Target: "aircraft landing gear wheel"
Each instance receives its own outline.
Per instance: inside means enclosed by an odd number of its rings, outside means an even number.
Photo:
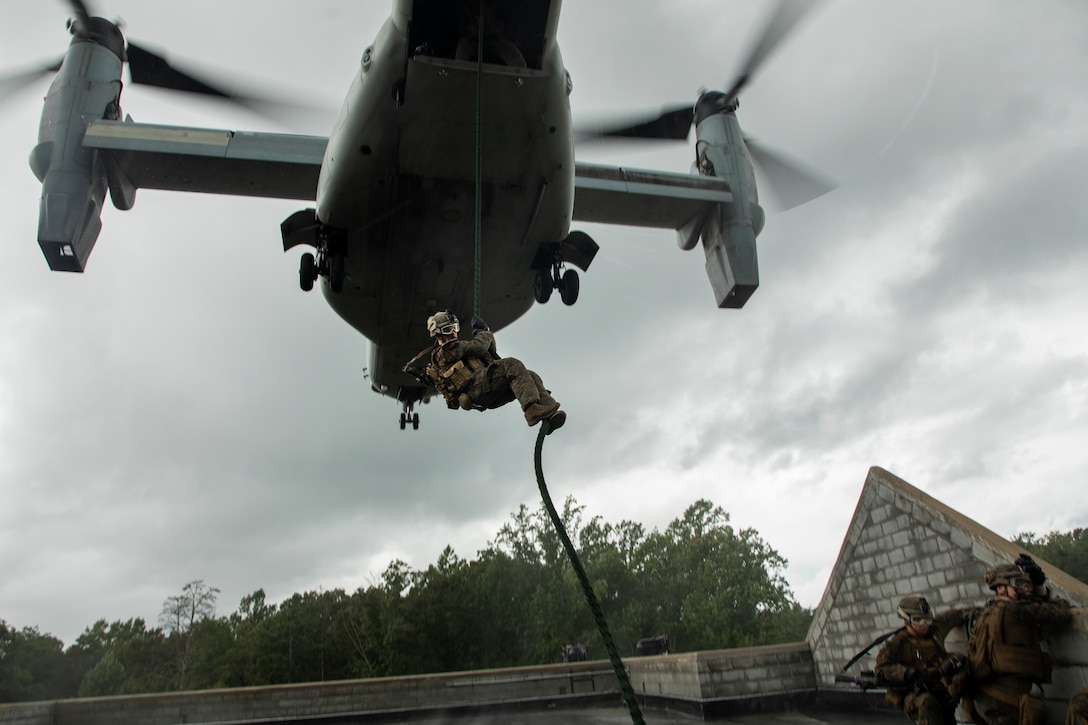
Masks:
[[[316,263],[314,255],[308,252],[302,255],[299,272],[300,286],[303,291],[311,291],[317,276]]]
[[[405,430],[410,423],[413,430],[419,430],[419,413],[412,413],[411,410],[414,405],[409,405],[400,415],[399,424],[401,430]]]
[[[569,306],[574,304],[577,300],[579,294],[580,284],[578,275],[576,271],[572,269],[568,269],[562,276],[559,282],[559,289],[561,298],[564,304]]]
[[[536,301],[541,304],[546,303],[550,298],[554,284],[551,276],[548,270],[543,269],[539,269],[534,280],[534,296]]]
[[[343,287],[345,272],[345,262],[343,254],[328,254],[329,279],[331,290],[335,293],[342,291]]]

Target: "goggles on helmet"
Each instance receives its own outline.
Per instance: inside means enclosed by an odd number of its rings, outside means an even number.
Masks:
[[[911,624],[916,626],[924,624],[928,625],[933,623],[933,617],[929,615],[911,615],[909,620]]]
[[[999,586],[1013,586],[1012,582],[1015,580],[1023,580],[1026,578],[1024,573],[1019,567],[1014,564],[1000,564],[985,572],[984,578],[987,585],[990,589],[996,591]]]
[[[456,317],[450,311],[436,313],[429,318],[427,322],[427,328],[432,338],[438,336],[455,336],[459,331],[459,322]]]

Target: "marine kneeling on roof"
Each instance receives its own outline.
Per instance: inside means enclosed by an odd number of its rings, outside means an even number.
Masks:
[[[434,345],[418,354],[404,366],[403,371],[421,380],[428,380],[443,396],[449,409],[482,410],[498,408],[516,399],[520,404],[528,425],[533,426],[544,420],[549,422],[549,433],[561,427],[565,421],[566,414],[544,386],[539,375],[525,367],[519,359],[500,357],[496,352],[494,335],[479,315],[472,317],[472,340],[459,339],[460,324],[456,316],[448,310],[433,315],[427,319],[427,327]],[[431,358],[422,372],[418,366],[427,355]]]
[[[964,615],[962,610],[951,610],[936,617],[925,596],[911,596],[901,599],[896,612],[905,624],[889,638],[878,654],[874,672],[878,683],[886,686],[885,700],[903,711],[909,718],[919,725],[956,725],[956,708],[963,679],[956,676],[965,669],[964,658],[945,651],[944,640],[950,630],[963,624]]]

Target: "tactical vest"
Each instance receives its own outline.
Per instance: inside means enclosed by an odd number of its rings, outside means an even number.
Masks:
[[[1041,650],[1039,632],[1033,623],[1019,620],[1010,609],[1011,602],[994,602],[983,611],[974,624],[967,649],[968,659],[974,680],[984,680],[1004,675],[1047,683],[1051,680],[1051,661],[1049,655]]]
[[[426,371],[433,381],[437,390],[441,393],[448,403],[455,403],[449,407],[457,407],[456,402],[459,395],[467,390],[475,373],[488,367],[492,363],[490,359],[484,360],[474,356],[462,358],[441,371],[433,361],[427,366]]]
[[[943,686],[941,666],[949,657],[933,633],[922,636],[913,636],[905,631],[900,631],[890,639],[878,655],[878,665],[877,670],[878,682],[883,681],[886,687],[885,700],[894,706],[901,709],[908,694],[919,689],[930,692],[944,705],[944,694],[940,692]],[[921,678],[922,688],[917,687],[917,683],[899,683],[895,684],[887,682],[887,665],[916,669]]]

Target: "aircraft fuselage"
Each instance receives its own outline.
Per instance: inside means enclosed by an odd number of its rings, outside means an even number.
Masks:
[[[574,158],[569,100],[569,80],[555,39],[560,7],[559,0],[486,3],[484,63],[477,63],[478,37],[463,24],[474,23],[472,3],[402,0],[365,53],[329,139],[318,185],[316,215],[334,253],[343,253],[344,277],[339,292],[324,278],[321,289],[333,310],[372,342],[369,374],[375,390],[396,397],[423,393],[418,383],[400,371],[404,362],[429,344],[424,321],[437,310],[449,308],[467,319],[475,310],[477,232],[480,240],[479,311],[496,330],[525,314],[533,303],[534,259],[542,243],[557,243],[569,234],[574,198]],[[477,228],[477,183],[481,216]]]

